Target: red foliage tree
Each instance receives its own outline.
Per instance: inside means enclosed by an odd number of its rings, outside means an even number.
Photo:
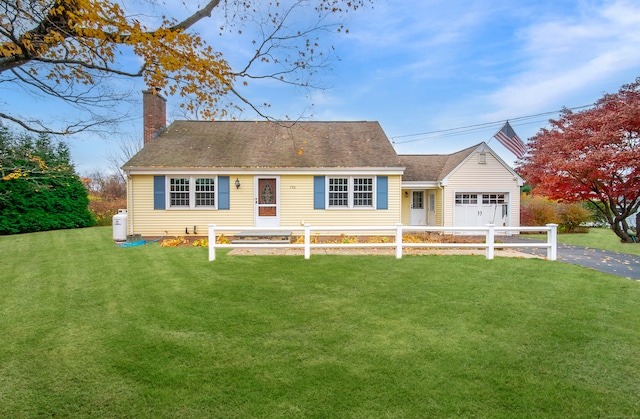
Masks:
[[[609,222],[613,231],[625,242],[633,242],[628,232],[627,218],[639,210],[640,202],[640,77],[633,83],[625,85],[616,93],[603,95],[592,108],[575,113],[565,108],[557,120],[550,120],[550,128],[544,128],[528,141],[529,153],[518,163],[518,170],[534,187],[533,192],[554,199],[567,202],[588,201],[595,203]]]

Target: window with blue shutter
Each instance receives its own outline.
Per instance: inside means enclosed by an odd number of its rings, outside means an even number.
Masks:
[[[154,176],[154,210],[162,210],[166,209],[166,197],[165,199],[166,189],[165,176]]]
[[[324,209],[328,201],[328,209],[352,209],[373,208],[383,210],[388,210],[388,176],[366,177],[355,177],[351,176],[333,177],[329,177],[327,182],[325,176],[314,176],[314,209]],[[374,194],[374,182],[375,184],[375,197]]]
[[[169,179],[170,191],[167,191],[167,182],[165,176],[154,176],[153,192],[154,196],[154,210],[166,210],[168,200],[170,208],[191,209],[213,209],[230,210],[230,181],[229,176],[210,177],[206,178],[191,176]],[[217,199],[217,208],[215,204]]]

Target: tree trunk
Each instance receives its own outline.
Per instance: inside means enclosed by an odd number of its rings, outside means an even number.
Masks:
[[[627,229],[625,228],[626,222],[625,223],[626,218],[622,218],[618,212],[607,202],[603,200],[603,208],[596,204],[596,206],[605,217],[609,223],[610,227],[615,234],[620,238],[622,243],[632,243],[634,242],[631,236],[627,233]]]
[[[620,222],[616,222],[618,223],[613,223],[611,224],[611,228],[618,237],[620,237],[622,243],[632,243],[634,242],[632,238],[623,227],[622,227]]]

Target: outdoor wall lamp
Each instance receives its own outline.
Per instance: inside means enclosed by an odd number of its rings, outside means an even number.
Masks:
[[[408,191],[407,190],[406,192],[405,190],[404,195],[407,199],[409,195]]]
[[[241,183],[238,178],[236,178],[235,183],[236,189],[239,189],[241,185]]]

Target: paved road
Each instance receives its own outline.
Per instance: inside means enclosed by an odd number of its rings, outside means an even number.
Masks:
[[[559,261],[586,267],[607,273],[636,280],[640,280],[640,256],[585,247],[558,243],[557,254]],[[546,249],[541,249],[520,248],[517,250],[527,253],[542,255],[546,255]],[[506,242],[518,242],[527,240],[538,241],[538,240],[517,237],[513,236],[500,239]]]

